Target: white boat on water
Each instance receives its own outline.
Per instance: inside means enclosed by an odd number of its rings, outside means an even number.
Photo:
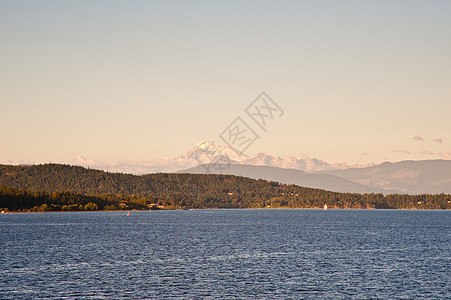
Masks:
[[[324,205],[323,209],[326,210],[328,209],[327,204],[324,204]]]

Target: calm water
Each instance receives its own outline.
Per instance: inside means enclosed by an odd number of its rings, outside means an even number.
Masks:
[[[178,299],[229,298],[252,299],[345,298],[365,299],[370,298],[451,298],[451,212],[444,211],[308,210],[206,210],[202,211],[172,211],[132,212],[128,218],[124,212],[22,214],[0,215],[0,299],[61,298],[95,299],[104,298],[113,299],[174,298]]]

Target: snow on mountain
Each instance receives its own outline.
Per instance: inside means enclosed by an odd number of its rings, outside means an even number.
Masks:
[[[252,157],[242,154],[230,147],[217,144],[212,141],[201,141],[186,152],[175,158],[164,158],[150,161],[146,160],[138,160],[108,161],[86,158],[81,156],[59,162],[68,164],[100,169],[107,171],[137,174],[142,174],[160,172],[174,172],[206,164],[236,164],[273,167],[298,170],[308,172],[349,169],[349,166],[343,163],[339,164],[330,164],[324,161],[314,158],[313,159],[306,157],[299,159],[293,156],[281,157],[260,153]],[[21,162],[14,162],[7,160],[2,160],[0,163],[9,164],[18,164]]]
[[[414,194],[431,193],[451,193],[451,160],[406,161],[395,163],[388,162],[378,165],[371,164],[365,165],[348,165],[344,163],[331,164],[316,158],[303,157],[298,159],[292,156],[281,157],[260,153],[252,157],[242,154],[227,146],[222,146],[210,141],[202,141],[183,154],[175,158],[166,158],[150,161],[141,160],[105,161],[81,157],[60,162],[114,172],[137,174],[143,174],[161,172],[178,172],[191,171],[196,172],[230,174],[275,180],[287,183],[327,189],[335,191],[369,192],[393,192]],[[34,163],[1,159],[0,164],[32,164]]]
[[[262,153],[260,153],[255,156],[251,158],[240,161],[237,161],[237,163],[242,164],[260,166],[265,166],[281,168],[288,169],[293,169],[308,172],[324,171],[329,170],[340,170],[347,169],[351,167],[355,168],[371,166],[375,164],[361,165],[357,165],[349,166],[344,163],[331,164],[321,160],[314,158],[305,157],[300,159],[295,158],[294,156],[278,157],[273,156]]]
[[[143,160],[104,161],[86,158],[80,156],[76,158],[67,160],[62,162],[68,164],[94,168],[112,172],[119,172],[135,174],[142,174],[162,172],[174,172],[185,169],[194,167],[205,164],[224,164],[242,161],[250,157],[240,154],[233,149],[229,147],[222,146],[210,141],[202,141],[184,153],[177,157],[173,158],[163,158],[151,161]]]
[[[202,141],[194,146],[189,150],[178,157],[174,160],[181,161],[194,161],[200,164],[204,164],[220,162],[238,162],[249,158],[248,156],[239,153],[233,149],[229,147],[218,145],[214,142],[210,141]]]
[[[314,158],[313,159],[306,157],[298,159],[293,156],[289,156],[283,157],[270,155],[263,153],[259,153],[253,157],[249,157],[239,153],[230,147],[218,145],[216,143],[207,141],[202,141],[180,156],[174,159],[179,162],[184,161],[193,166],[205,164],[230,163],[247,165],[275,167],[287,169],[292,169],[310,172],[330,170],[338,170],[350,168],[349,166],[343,163],[337,164],[330,164],[324,161]]]
[[[301,166],[298,160],[294,157],[276,157],[268,154],[260,153],[252,158],[240,161],[241,164],[260,166],[270,166],[282,168],[292,169],[296,169],[301,170]]]

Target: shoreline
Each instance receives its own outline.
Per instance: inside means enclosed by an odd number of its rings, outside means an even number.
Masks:
[[[0,215],[15,214],[36,214],[59,213],[84,213],[107,212],[125,212],[123,213],[132,212],[172,211],[192,211],[215,210],[325,210],[321,207],[302,208],[278,207],[270,208],[215,208],[193,209],[169,209],[147,210],[106,210],[84,211],[17,211],[1,212]],[[332,210],[360,210],[383,211],[405,211],[409,210],[416,211],[451,211],[451,209],[429,208],[431,209],[425,208],[328,208],[327,211]]]

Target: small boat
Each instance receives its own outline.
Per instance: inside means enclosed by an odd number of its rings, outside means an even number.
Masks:
[[[130,211],[128,211],[127,214],[127,216],[130,216]]]
[[[323,209],[326,210],[328,209],[327,204],[324,204],[324,205]]]

